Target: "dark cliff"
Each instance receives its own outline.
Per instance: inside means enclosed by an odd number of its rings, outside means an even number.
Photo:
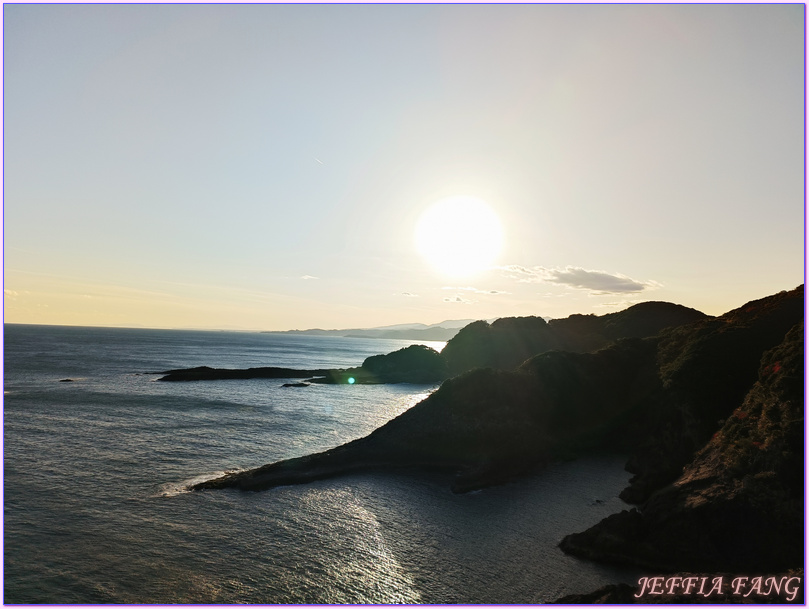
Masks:
[[[760,361],[765,351],[778,345],[793,326],[803,320],[803,285],[796,289],[751,302],[716,318],[705,319],[700,322],[666,330],[658,337],[657,364],[663,391],[654,401],[654,407],[648,410],[643,421],[646,437],[634,452],[627,466],[628,471],[636,474],[629,489],[622,494],[622,498],[632,503],[639,503],[645,500],[653,490],[673,481],[700,448],[705,445],[720,424],[739,404],[756,381]]]
[[[567,552],[591,559],[630,563],[665,571],[684,569],[707,572],[724,569],[734,572],[774,572],[800,566],[803,559],[803,493],[804,473],[803,450],[804,327],[801,321],[794,326],[779,345],[763,354],[757,372],[758,379],[673,483],[655,491],[641,508],[613,515],[585,532],[567,536],[560,546]]]
[[[667,327],[678,326],[709,318],[704,313],[683,306],[662,302],[646,302],[631,307],[623,311],[600,316],[592,315],[572,315],[567,318],[547,322],[539,317],[501,318],[490,324],[484,321],[477,321],[463,328],[454,338],[450,340],[442,351],[449,373],[453,375],[475,368],[488,367],[504,369],[514,369],[531,356],[552,350],[561,350],[575,352],[588,352],[603,348],[621,338],[640,338],[654,336]]]
[[[447,370],[445,362],[439,353],[432,348],[422,345],[411,345],[388,354],[371,356],[365,359],[363,364],[359,367],[342,370],[332,370],[317,378],[310,379],[311,382],[324,383],[355,383],[362,384],[385,383],[400,383],[404,382],[422,384],[438,382],[447,378]]]
[[[197,485],[197,489],[232,487],[247,489],[259,489],[352,471],[406,467],[448,470],[456,474],[454,490],[463,491],[507,480],[559,456],[612,444],[622,435],[622,427],[635,411],[643,409],[651,386],[656,384],[653,365],[655,341],[628,339],[598,352],[586,355],[558,352],[545,353],[529,360],[517,370],[475,369],[446,381],[429,397],[364,438],[319,454],[282,462]]]

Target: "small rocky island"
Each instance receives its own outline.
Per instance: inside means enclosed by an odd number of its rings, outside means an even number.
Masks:
[[[669,303],[646,303],[606,316],[577,316],[546,322],[540,318],[513,318],[469,324],[439,353],[410,348],[368,361],[350,373],[363,382],[415,378],[426,369],[446,381],[426,399],[367,436],[325,452],[282,461],[197,484],[194,490],[231,488],[258,490],[359,471],[403,468],[441,470],[454,474],[453,491],[461,492],[501,483],[532,472],[553,460],[602,451],[621,451],[631,455],[626,467],[634,476],[620,497],[638,507],[613,515],[586,531],[567,535],[560,545],[564,551],[586,559],[641,566],[657,573],[695,572],[782,573],[803,577],[803,338],[804,292],[803,286],[750,303],[716,318]],[[562,602],[629,602],[626,587],[615,587]],[[321,382],[345,382],[344,371],[326,371]],[[657,602],[698,602],[671,596],[651,598]],[[407,368],[411,357],[425,368]],[[784,603],[784,597],[759,599]],[[731,596],[722,602],[741,602]]]

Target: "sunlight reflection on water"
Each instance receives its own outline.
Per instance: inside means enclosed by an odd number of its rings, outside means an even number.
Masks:
[[[319,527],[318,534],[327,537],[332,547],[337,541],[338,547],[323,551],[324,569],[331,584],[327,602],[340,604],[355,603],[411,604],[421,602],[413,581],[393,555],[384,537],[383,532],[375,516],[361,504],[357,497],[348,489],[325,488],[307,493],[302,503],[311,517],[316,517],[314,525]],[[341,506],[341,518],[334,518],[333,506]],[[327,510],[323,510],[323,506],[332,506]]]

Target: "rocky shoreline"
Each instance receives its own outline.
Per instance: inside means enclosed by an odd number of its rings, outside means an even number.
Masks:
[[[505,345],[529,334],[535,349],[541,337],[562,335],[532,318],[473,324],[453,339],[459,341],[442,359],[448,374],[461,365],[458,353],[465,353],[463,366],[482,358],[496,365],[468,370],[448,379],[426,399],[366,437],[321,453],[275,463],[195,485],[194,490],[225,488],[257,490],[360,471],[406,468],[444,470],[455,474],[453,491],[462,492],[505,482],[557,459],[598,451],[624,451],[632,455],[626,467],[635,475],[620,497],[638,507],[611,516],[586,531],[569,535],[559,545],[565,552],[590,560],[637,565],[660,573],[691,572],[786,572],[803,566],[803,291],[803,287],[754,301],[714,319],[703,315],[645,337],[623,337],[593,352],[545,350],[512,367]],[[575,324],[602,328],[589,334],[592,344],[604,337],[605,320],[592,316]],[[602,599],[624,597],[627,590],[616,588],[581,602],[617,602]],[[575,336],[583,349],[586,332]],[[394,353],[376,360],[380,366]],[[646,317],[656,308],[646,307]]]

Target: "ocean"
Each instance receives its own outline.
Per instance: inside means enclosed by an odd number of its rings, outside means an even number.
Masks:
[[[357,366],[368,356],[393,351],[412,343],[406,341],[253,333],[4,325],[4,603],[137,603],[472,604],[541,603],[620,581],[637,582],[638,572],[567,557],[556,546],[564,535],[582,530],[626,506],[616,497],[629,478],[619,457],[584,458],[554,465],[535,476],[460,496],[449,492],[450,477],[439,474],[359,474],[260,492],[220,491],[188,492],[188,484],[220,474],[326,449],[365,435],[426,397],[438,385],[314,385],[304,388],[283,388],[279,379],[162,383],[151,372],[204,365],[239,368],[266,366],[308,368]]]

